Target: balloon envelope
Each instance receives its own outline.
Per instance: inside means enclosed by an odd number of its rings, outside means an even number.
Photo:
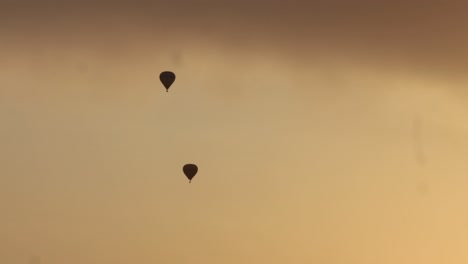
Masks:
[[[198,171],[198,167],[196,165],[192,164],[187,164],[183,166],[183,171],[187,178],[191,181],[195,175],[196,175]]]
[[[165,71],[161,73],[159,77],[160,79],[160,80],[166,89],[167,91],[170,87],[174,82],[176,77],[174,73],[169,71]]]

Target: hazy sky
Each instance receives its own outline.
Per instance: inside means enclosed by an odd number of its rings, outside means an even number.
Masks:
[[[119,1],[111,2],[79,1],[1,1],[0,10],[0,262],[11,264],[29,263],[54,264],[172,264],[305,263],[338,264],[456,264],[468,262],[468,191],[468,76],[468,4],[454,1],[362,1],[346,0],[312,1]],[[173,70],[178,76],[168,94],[158,80],[160,71]],[[181,170],[184,163],[197,163],[199,172],[190,185]]]

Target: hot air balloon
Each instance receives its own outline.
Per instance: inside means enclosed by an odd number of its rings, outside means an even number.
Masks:
[[[159,77],[160,79],[160,80],[166,89],[166,92],[168,92],[168,90],[174,82],[176,77],[174,73],[169,71],[165,71],[161,73]]]
[[[183,171],[186,176],[189,180],[190,183],[191,181],[195,175],[196,175],[198,171],[198,167],[196,165],[192,164],[187,164],[183,166]]]

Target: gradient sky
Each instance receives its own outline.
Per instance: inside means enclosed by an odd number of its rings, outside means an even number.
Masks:
[[[0,9],[0,263],[82,264],[219,263],[423,264],[468,263],[468,221],[468,76],[468,4],[457,1],[366,1],[344,0],[314,1],[114,1],[1,1]],[[167,94],[157,77],[164,69],[176,72],[177,80]],[[200,171],[190,185],[181,171],[185,163],[198,163]]]

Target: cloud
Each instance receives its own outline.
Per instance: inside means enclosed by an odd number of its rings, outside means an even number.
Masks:
[[[465,71],[468,66],[467,59],[468,55],[465,48],[468,43],[468,34],[466,28],[468,4],[457,1],[348,1],[341,0],[327,1],[293,1],[286,4],[282,1],[174,1],[117,1],[112,3],[71,1],[67,2],[46,1],[7,5],[2,11],[2,20],[8,22],[9,32],[13,33],[17,30],[34,35],[39,32],[46,35],[40,40],[48,42],[47,35],[65,34],[69,37],[73,36],[76,45],[88,38],[94,37],[104,39],[110,42],[116,39],[110,36],[124,36],[117,44],[147,41],[153,38],[164,41],[176,35],[188,42],[177,45],[186,46],[195,41],[206,41],[205,45],[218,41],[228,46],[259,50],[274,50],[297,58],[311,59],[318,54],[345,56],[353,59],[357,63],[364,61],[371,61],[375,64],[388,64],[417,70],[450,74]]]

